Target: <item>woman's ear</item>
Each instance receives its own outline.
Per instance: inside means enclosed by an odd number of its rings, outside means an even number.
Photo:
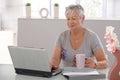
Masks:
[[[81,21],[83,25],[85,18],[85,17],[83,14],[82,19]]]

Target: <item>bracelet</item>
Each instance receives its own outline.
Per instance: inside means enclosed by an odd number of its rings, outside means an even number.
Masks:
[[[97,66],[97,63],[95,61],[95,65],[94,68],[98,67]]]

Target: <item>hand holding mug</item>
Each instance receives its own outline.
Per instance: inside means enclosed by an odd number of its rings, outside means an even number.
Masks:
[[[96,67],[96,63],[94,61],[91,57],[89,57],[85,59],[85,67],[94,68]]]

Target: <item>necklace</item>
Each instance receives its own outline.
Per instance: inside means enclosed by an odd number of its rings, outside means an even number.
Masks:
[[[82,41],[85,31],[84,30],[79,33],[77,34],[71,34],[71,39],[74,44],[78,44]]]

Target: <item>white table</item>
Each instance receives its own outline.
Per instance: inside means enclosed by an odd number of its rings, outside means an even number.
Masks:
[[[13,65],[9,64],[0,64],[0,80],[69,80],[67,78],[60,74],[56,76],[50,77],[52,78],[38,77],[34,76],[22,75],[16,74],[14,69]],[[106,70],[97,70],[101,73],[106,73]],[[93,79],[96,80],[109,80],[107,79]],[[77,80],[76,78],[75,80]],[[80,78],[79,80],[81,80]]]

